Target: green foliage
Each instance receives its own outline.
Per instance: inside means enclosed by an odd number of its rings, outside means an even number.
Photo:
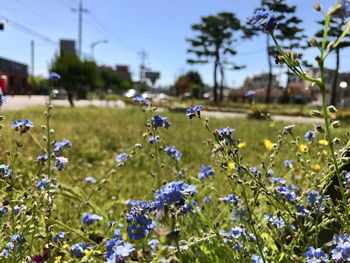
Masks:
[[[58,84],[65,88],[68,94],[69,101],[73,106],[73,97],[76,96],[81,99],[85,99],[88,91],[93,90],[96,88],[97,79],[98,75],[97,67],[95,62],[86,60],[82,61],[79,58],[79,57],[73,54],[66,53],[60,56],[56,56],[52,62],[50,69],[50,71],[55,72],[61,75],[61,79]]]
[[[132,81],[129,79],[123,76],[112,69],[107,67],[102,67],[98,69],[99,79],[99,87],[105,90],[111,90],[115,93],[121,92],[131,88],[132,86]]]

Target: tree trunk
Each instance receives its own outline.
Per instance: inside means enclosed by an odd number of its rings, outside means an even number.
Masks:
[[[217,93],[218,84],[217,83],[217,74],[218,62],[218,58],[216,58],[214,64],[214,77],[213,75],[214,80],[213,95],[214,102],[216,103],[218,102]]]
[[[70,106],[72,107],[76,106],[74,105],[74,101],[73,97],[74,97],[72,92],[68,92],[67,94],[69,103],[70,103]]]
[[[223,97],[224,81],[224,67],[220,62],[220,73],[221,77],[220,82],[220,97],[219,99],[221,103],[223,101]]]
[[[338,78],[339,73],[340,57],[340,49],[338,48],[336,48],[336,67],[334,76],[332,86],[331,95],[331,99],[330,101],[331,105],[337,106],[337,96]]]
[[[268,66],[269,69],[268,80],[268,86],[267,86],[265,102],[268,104],[270,103],[270,97],[272,86],[272,63],[270,53],[269,46],[270,48],[270,38],[269,34],[265,34],[267,35],[267,43],[266,41],[267,47],[266,46],[267,50]]]

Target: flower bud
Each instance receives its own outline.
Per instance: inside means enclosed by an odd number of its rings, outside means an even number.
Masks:
[[[318,42],[316,38],[313,38],[308,41],[308,42],[311,47],[315,47],[318,46]]]
[[[316,131],[320,133],[324,133],[325,132],[323,127],[321,125],[317,125],[316,127]]]
[[[315,117],[322,117],[322,113],[320,111],[316,110],[313,110],[310,112],[310,116]]]
[[[336,113],[337,111],[337,109],[332,105],[331,105],[327,107],[327,110],[331,113]]]
[[[320,3],[315,3],[313,6],[313,8],[317,11],[321,11],[322,9],[322,7]]]
[[[335,121],[331,123],[331,127],[334,128],[338,128],[340,125],[340,121]]]

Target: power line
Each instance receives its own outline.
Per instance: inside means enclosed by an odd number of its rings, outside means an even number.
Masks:
[[[73,7],[72,6],[63,0],[56,0],[62,4],[60,5],[62,5],[69,9],[70,11]]]
[[[16,0],[16,2],[22,6],[27,12],[27,10],[29,11],[34,15],[42,20],[45,20],[45,23],[47,23],[47,21],[51,21],[46,18],[42,16],[42,14],[31,8],[31,7],[24,3],[20,0]],[[58,28],[56,24],[53,26],[62,33],[61,29]],[[51,25],[53,25],[52,22]]]
[[[111,36],[115,38],[118,42],[119,43],[123,45],[128,49],[134,52],[138,52],[139,51],[138,48],[135,47],[124,40],[118,36],[105,25],[95,16],[90,12],[89,13],[90,17],[94,20],[97,25],[107,33]]]
[[[57,45],[58,43],[50,38],[44,35],[29,28],[11,19],[8,19],[7,17],[0,15],[1,18],[11,25],[12,25],[23,32],[31,35],[35,37],[45,41],[52,44]]]

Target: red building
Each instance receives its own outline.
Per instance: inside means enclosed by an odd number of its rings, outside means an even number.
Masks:
[[[28,66],[24,64],[20,63],[0,57],[0,86],[1,90],[4,94],[15,95],[24,94],[28,94],[29,90],[28,89]]]

